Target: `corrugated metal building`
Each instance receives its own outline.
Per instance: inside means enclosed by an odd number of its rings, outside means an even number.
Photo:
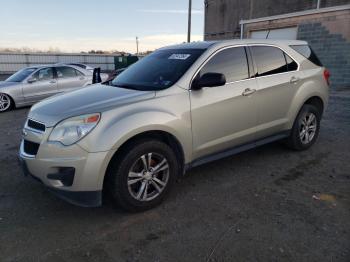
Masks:
[[[114,70],[115,68],[114,57],[117,55],[95,54],[70,54],[58,53],[60,54],[47,53],[0,53],[0,74],[11,74],[25,67],[41,64],[69,63],[81,63],[89,65],[93,67],[99,67],[103,70]]]
[[[333,87],[341,88],[345,87],[350,88],[350,0],[205,0],[205,40],[227,39],[238,38],[298,39],[308,41],[323,63],[331,72],[331,83]]]

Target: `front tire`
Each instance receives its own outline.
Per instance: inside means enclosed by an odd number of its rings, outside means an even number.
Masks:
[[[114,159],[109,168],[107,176],[107,186],[112,197],[116,204],[126,210],[136,212],[150,209],[160,204],[168,193],[173,185],[180,169],[175,153],[167,144],[156,140],[146,140],[134,143],[123,150],[123,155]]]
[[[301,109],[293,125],[291,133],[286,142],[287,146],[295,150],[305,150],[312,146],[316,141],[318,137],[319,133],[321,116],[321,113],[315,106],[311,105],[305,104]]]
[[[2,93],[0,93],[0,113],[5,112],[11,109],[12,109],[13,105],[13,102],[10,96],[6,94]]]

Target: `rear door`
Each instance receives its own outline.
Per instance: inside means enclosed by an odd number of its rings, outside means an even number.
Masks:
[[[298,71],[298,65],[292,58],[279,48],[274,46],[269,46],[260,45],[256,46],[249,46],[257,69],[256,79],[258,84],[257,97],[258,116],[257,139],[269,136],[283,131],[288,121],[288,113],[293,99],[302,81],[302,72]]]
[[[79,71],[72,67],[66,66],[58,66],[60,67],[56,67],[56,70],[58,82],[58,88],[60,92],[64,92],[71,91],[78,88],[83,87],[87,82],[87,77]]]
[[[30,83],[26,82],[23,86],[23,93],[25,101],[29,103],[34,103],[55,94],[58,92],[57,85],[57,81],[54,77],[53,69],[52,67],[48,67],[46,68],[42,68],[35,72],[31,77],[37,81]]]
[[[193,158],[195,159],[249,142],[254,141],[257,119],[257,105],[254,92],[256,89],[256,80],[250,76],[245,47],[242,46],[238,47],[230,47],[219,51],[211,57],[205,65],[200,70],[196,77],[198,77],[206,73],[221,73],[225,75],[227,83],[223,86],[213,87],[205,87],[199,90],[193,90],[190,92],[193,138]],[[247,90],[251,90],[248,96]]]

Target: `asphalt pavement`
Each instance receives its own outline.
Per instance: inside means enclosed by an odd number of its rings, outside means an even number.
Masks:
[[[277,142],[195,168],[177,182],[172,192],[162,205],[147,212],[135,214],[125,213],[113,205],[107,198],[101,208],[82,208],[71,205],[55,197],[34,180],[22,176],[17,158],[22,128],[29,108],[20,109],[0,114],[0,261],[104,261],[304,261],[350,261],[350,91],[332,92],[329,107],[322,121],[319,139],[311,149],[301,152],[292,151]]]

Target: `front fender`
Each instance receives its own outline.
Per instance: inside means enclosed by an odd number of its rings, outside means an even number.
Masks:
[[[0,88],[0,93],[6,94],[7,95],[11,97],[15,104],[15,108],[16,107],[24,103],[24,98],[22,90],[23,87],[20,83],[19,85],[2,88]]]
[[[185,160],[189,160],[191,156],[192,139],[191,130],[191,124],[189,116],[180,118],[176,115],[166,112],[154,111],[146,111],[134,113],[123,116],[118,115],[113,117],[108,112],[102,115],[101,121],[96,129],[91,132],[86,138],[79,142],[79,145],[89,152],[111,151],[116,152],[120,146],[133,137],[141,133],[149,131],[164,131],[174,136],[178,140],[182,147],[185,155]]]

